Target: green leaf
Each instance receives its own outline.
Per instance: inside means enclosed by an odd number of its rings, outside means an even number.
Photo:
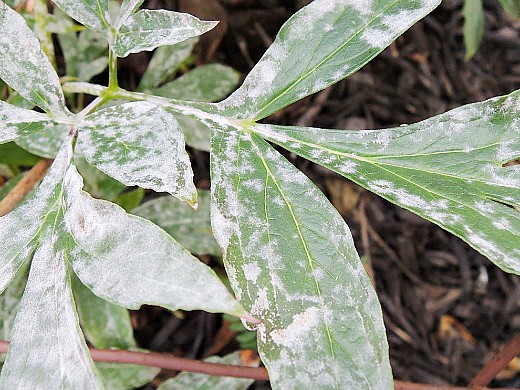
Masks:
[[[31,110],[23,109],[0,100],[0,144],[2,144],[16,139],[25,136],[56,126],[57,122],[53,121],[51,117],[45,114],[35,112]]]
[[[319,190],[300,172],[257,135],[226,128],[212,133],[212,224],[214,233],[225,254],[225,263],[231,284],[240,301],[260,323],[257,327],[259,353],[270,374],[273,389],[356,388],[392,389],[392,378],[381,311],[376,295],[355,249],[350,231],[341,217]]]
[[[146,202],[132,211],[133,214],[137,215],[150,220],[162,228],[184,247],[194,254],[210,254],[216,256],[221,256],[221,250],[212,234],[210,218],[210,195],[209,191],[199,190],[198,194],[199,206],[197,211],[172,197],[167,196],[154,199]]]
[[[108,67],[108,59],[105,55],[108,48],[108,44],[105,38],[89,28],[79,33],[59,34],[58,37],[65,60],[67,76],[76,78],[81,81],[88,81],[93,77],[102,72]],[[61,12],[59,12],[61,19],[65,20],[69,20],[67,16]]]
[[[0,217],[0,293],[4,290],[30,257],[38,244],[42,221],[54,206],[61,189],[61,183],[65,170],[69,163],[68,151],[63,149],[35,194],[16,209],[4,216]]]
[[[65,388],[84,389],[97,389],[102,387],[95,373],[94,367],[84,340],[81,334],[74,306],[74,302],[70,288],[70,276],[64,260],[64,250],[60,247],[58,227],[52,225],[59,217],[55,213],[47,218],[39,247],[34,254],[27,284],[16,318],[12,334],[11,343],[0,377],[0,388],[6,389],[15,388],[32,388],[59,389]]]
[[[70,18],[58,8],[54,8],[54,14],[46,14],[44,19],[45,23],[45,28],[47,32],[57,34],[59,35],[64,34],[70,34],[78,31],[81,27],[74,23],[74,21]]]
[[[72,285],[81,325],[87,339],[95,348],[107,348],[136,349],[136,344],[133,335],[133,331],[129,314],[127,310],[119,306],[110,303],[96,296],[73,275],[72,280]],[[124,364],[104,363],[95,363],[106,390],[131,389],[145,385],[153,379],[159,372],[160,368]]]
[[[126,308],[112,304],[96,296],[85,286],[81,282],[74,274],[72,280],[72,288],[77,307],[79,318],[86,338],[95,348],[115,348],[124,349],[138,347],[133,336],[133,331],[130,320],[130,316]]]
[[[46,158],[54,158],[59,151],[64,139],[69,131],[69,126],[60,124],[46,127],[42,130],[29,135],[18,138],[15,142],[17,145],[35,155]]]
[[[61,215],[61,205],[60,198],[63,176],[72,158],[72,140],[70,136],[65,142],[52,167],[35,195],[12,212],[0,218],[0,241],[3,246],[0,255],[0,283],[10,282],[14,263],[21,262],[22,266],[32,257],[28,281],[14,323],[9,351],[0,376],[0,388],[43,388],[47,389],[78,388],[96,389],[101,387],[85,343],[80,331],[71,291],[69,272],[64,257],[64,233]],[[1,236],[9,233],[12,238],[8,239]],[[16,229],[20,229],[14,238],[12,232]]]
[[[243,85],[220,106],[227,115],[258,120],[266,117],[294,102],[323,89],[354,73],[378,54],[407,29],[430,12],[439,4],[441,0],[392,0],[370,1],[334,0],[316,0],[295,14],[284,24],[273,43],[245,80]]]
[[[0,292],[13,279],[31,256],[33,257],[29,279],[15,322],[11,347],[0,378],[1,388],[74,388],[97,388],[101,387],[80,331],[72,297],[68,265],[73,263],[81,278],[94,278],[94,290],[101,292],[101,296],[135,308],[142,304],[158,303],[172,309],[204,309],[248,317],[247,313],[229,293],[211,269],[191,256],[158,227],[143,219],[129,216],[117,206],[105,201],[96,201],[81,190],[82,180],[72,163],[72,134],[65,142],[50,171],[35,195],[12,212],[0,219]],[[143,369],[131,375],[137,380],[156,371]],[[128,373],[128,367],[120,367],[117,374],[123,379]]]
[[[465,59],[468,60],[475,54],[479,47],[484,33],[484,22],[485,22],[483,5],[482,4],[482,0],[464,0],[463,12],[464,20],[463,35],[464,33],[464,40],[466,51]]]
[[[0,78],[25,98],[49,113],[59,116],[65,116],[69,115],[65,102],[58,77],[50,62],[42,50],[38,41],[22,16],[0,1],[0,53],[2,53],[2,61],[0,65]],[[19,53],[23,47],[23,54]]]
[[[18,272],[14,279],[4,292],[0,296],[0,338],[4,340],[10,340],[11,338],[12,330],[18,308],[26,285],[28,269],[28,263],[25,263],[24,267]],[[0,356],[0,361],[3,361],[1,354]]]
[[[3,0],[5,4],[6,4],[12,8],[16,8],[17,7],[26,0]]]
[[[205,151],[210,152],[210,135],[211,129],[202,122],[194,118],[186,116],[179,114],[174,114],[184,134],[186,144],[194,148]]]
[[[136,365],[99,362],[96,365],[106,389],[113,390],[128,390],[142,387],[151,381],[160,372],[159,368]]]
[[[119,12],[119,14],[116,21],[115,20],[114,27],[117,29],[119,29],[121,25],[125,22],[132,13],[137,10],[140,5],[145,1],[143,0],[123,0]]]
[[[94,199],[81,190],[83,183],[75,168],[71,166],[65,180],[65,218],[68,229],[75,243],[68,256],[80,280],[98,296],[118,305],[131,309],[137,309],[144,304],[150,304],[162,306],[171,310],[204,310],[212,312],[223,312],[237,316],[242,316],[247,314],[230,294],[211,269],[192,256],[166,233],[151,222],[141,218],[129,215],[120,207],[109,202]]]
[[[293,152],[328,168],[352,180],[371,191],[439,225],[467,242],[505,271],[520,274],[520,213],[511,206],[520,206],[520,170],[518,165],[501,166],[520,157],[520,129],[518,115],[520,100],[520,90],[507,96],[494,98],[484,102],[467,105],[418,123],[387,130],[348,131],[259,125],[255,127],[259,134]]]
[[[194,390],[247,390],[253,384],[254,380],[248,379],[236,378],[220,376],[211,376],[202,374],[187,372],[182,372],[173,378],[168,380],[161,384],[157,390],[183,390],[187,389]],[[212,363],[224,364],[241,366],[245,365],[242,361],[240,352],[234,352],[223,357],[213,356],[206,359],[204,361]],[[248,366],[257,366],[257,364]]]
[[[518,18],[520,18],[520,1],[518,0],[499,0],[502,6],[507,13],[512,16]]]
[[[89,116],[80,125],[78,144],[87,161],[94,166],[127,186],[138,186],[160,192],[167,192],[191,204],[196,203],[196,194],[190,160],[185,150],[184,137],[174,116],[161,107],[145,102],[133,102],[105,108]]]
[[[91,165],[82,157],[76,157],[75,164],[77,168],[84,180],[84,190],[91,194],[95,198],[100,198],[111,201],[117,198],[126,188],[126,186],[97,169]]]
[[[14,187],[21,179],[25,176],[24,173],[20,173],[10,179],[7,183],[0,187],[0,200],[2,200]],[[5,165],[0,165],[0,175],[4,176],[4,172],[3,172],[6,167]],[[12,174],[12,172],[8,171],[6,172]]]
[[[176,73],[179,67],[189,56],[198,40],[197,38],[190,38],[173,45],[168,45],[157,48],[148,66],[146,71],[143,75],[138,88],[139,91],[147,90],[158,87]]]
[[[68,15],[77,21],[90,28],[100,33],[108,39],[111,35],[110,30],[111,28],[109,23],[110,19],[108,8],[108,0],[55,0],[54,3],[64,11]]]
[[[142,10],[128,17],[117,33],[115,39],[113,49],[118,57],[125,57],[130,54],[139,52],[145,50],[149,51],[163,45],[172,45],[192,37],[199,36],[215,27],[218,22],[212,22],[202,21],[192,15],[163,10]]]
[[[140,205],[145,195],[145,191],[141,188],[137,188],[137,189],[124,193],[118,196],[113,202],[117,204],[123,208],[124,210],[128,212],[134,209]]]
[[[178,78],[158,88],[153,89],[149,92],[155,95],[170,98],[192,101],[212,102],[223,99],[236,88],[240,75],[237,71],[230,67],[218,64],[209,64],[198,67]]]
[[[6,164],[27,166],[31,166],[37,163],[40,159],[40,158],[22,149],[12,142],[0,145],[0,164]]]

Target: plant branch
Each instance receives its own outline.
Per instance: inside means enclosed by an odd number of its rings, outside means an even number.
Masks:
[[[130,101],[145,101],[159,105],[177,113],[188,116],[203,122],[212,123],[225,123],[233,128],[242,129],[241,121],[234,118],[230,118],[222,115],[215,104],[203,102],[194,102],[161,97],[138,92],[127,91],[121,88],[106,87],[100,85],[83,82],[68,82],[63,85],[63,90],[68,93],[84,93],[96,96],[102,96],[107,99],[118,99]]]
[[[492,358],[475,376],[470,383],[469,388],[478,388],[478,386],[487,386],[497,375],[501,371],[506,367],[508,363],[520,353],[520,334],[518,334],[510,341],[498,352]]]
[[[0,202],[0,217],[8,213],[14,209],[32,189],[38,181],[40,181],[47,171],[53,161],[49,159],[42,159],[35,165],[27,173],[11,190]]]
[[[89,348],[93,360],[99,362],[105,362],[131,364],[156,367],[178,371],[185,371],[217,376],[223,376],[261,380],[269,380],[268,374],[266,369],[262,367],[256,367],[238,366],[214,363],[205,362],[192,359],[182,358],[167,354],[159,353],[151,353],[123,350],[99,349]],[[10,343],[4,340],[0,340],[0,353],[6,353]]]
[[[261,380],[269,380],[268,372],[264,367],[253,367],[239,366],[205,362],[192,359],[182,358],[168,354],[149,352],[151,353],[123,350],[97,349],[89,348],[93,360],[99,362],[105,362],[142,365],[178,371],[183,371],[200,373],[208,375],[223,376]],[[439,385],[420,384],[394,380],[395,390],[463,390],[468,387],[459,387]],[[0,340],[0,353],[7,353],[9,346],[9,342],[5,340]],[[474,390],[486,390],[486,387],[473,387]],[[496,390],[514,390],[512,389],[493,389]]]
[[[109,49],[109,87],[107,88],[114,90],[118,89],[118,84],[117,65],[117,57],[113,51],[111,46]]]

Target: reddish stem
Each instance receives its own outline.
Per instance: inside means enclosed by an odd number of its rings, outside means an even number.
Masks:
[[[260,368],[209,363],[196,360],[176,357],[168,354],[138,352],[134,351],[118,350],[96,349],[90,348],[90,352],[93,360],[101,362],[124,363],[156,367],[178,371],[196,372],[209,375],[245,378],[260,380],[270,380],[266,369],[261,367]],[[436,385],[420,384],[400,381],[394,381],[395,386],[395,390],[461,390],[468,389],[465,387],[442,386]],[[0,340],[0,353],[6,353],[9,346],[9,342],[4,340]],[[486,390],[486,387],[474,387],[475,390]],[[496,390],[514,390],[512,389],[493,389]]]
[[[520,353],[520,334],[517,334],[514,338],[501,349],[476,375],[470,383],[469,387],[474,388],[480,386],[487,386],[497,375],[500,372],[506,367],[508,363]]]
[[[210,363],[196,360],[177,357],[169,354],[140,352],[123,350],[98,349],[90,348],[91,357],[94,361],[101,362],[124,363],[163,368],[178,371],[185,371],[194,372],[217,376],[224,376],[242,378],[248,378],[258,380],[270,380],[266,369],[262,367],[257,367],[238,366],[214,363]],[[9,346],[9,342],[4,340],[0,340],[0,353],[6,353]]]
[[[35,165],[26,174],[10,191],[0,202],[0,217],[8,213],[14,209],[32,189],[38,181],[40,181],[43,177],[52,163],[52,160],[46,159],[42,159]]]

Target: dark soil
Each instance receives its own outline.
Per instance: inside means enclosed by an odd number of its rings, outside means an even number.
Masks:
[[[465,385],[498,348],[520,331],[520,279],[503,272],[459,239],[430,223],[313,164],[286,153],[287,157],[310,177],[327,194],[351,227],[360,254],[370,258],[387,329],[393,371],[396,379],[435,384]],[[274,123],[307,125],[345,129],[381,128],[416,122],[461,105],[508,93],[520,87],[520,23],[505,15],[496,1],[485,1],[486,19],[485,35],[480,49],[471,61],[465,62],[462,35],[462,0],[445,1],[435,12],[413,27],[373,61],[356,74],[328,89],[293,105],[267,120]],[[150,8],[186,9],[205,18],[226,20],[226,26],[198,48],[199,62],[219,62],[228,64],[246,74],[265,51],[283,22],[308,1],[273,0],[171,1],[150,0],[144,4]],[[188,313],[181,319],[160,308],[146,308],[132,314],[137,336],[142,347],[200,359],[215,343],[222,342],[226,327],[220,316],[206,313]],[[198,186],[207,188],[209,184],[209,158],[206,153],[192,151]],[[124,65],[129,71],[125,81],[131,89],[146,66],[147,54],[128,58]],[[493,384],[520,388],[520,376],[514,369]],[[222,351],[229,351],[238,344],[231,342]],[[206,258],[207,263],[218,264],[215,259]],[[258,384],[256,388],[265,388],[266,384]]]

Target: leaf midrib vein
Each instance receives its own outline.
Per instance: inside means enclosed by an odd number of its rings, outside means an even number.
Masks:
[[[254,116],[256,120],[262,119],[261,113],[280,99],[302,81],[314,73],[319,67],[325,63],[341,50],[353,40],[371,24],[385,14],[387,10],[395,5],[399,0],[395,0],[394,2],[390,3],[387,7],[382,9],[381,12],[374,16],[363,25],[346,41],[340,46],[335,49],[332,53],[327,56],[320,62],[312,68],[302,75],[296,80],[284,89],[282,92],[259,109]],[[353,72],[347,72],[346,75],[347,76]]]

